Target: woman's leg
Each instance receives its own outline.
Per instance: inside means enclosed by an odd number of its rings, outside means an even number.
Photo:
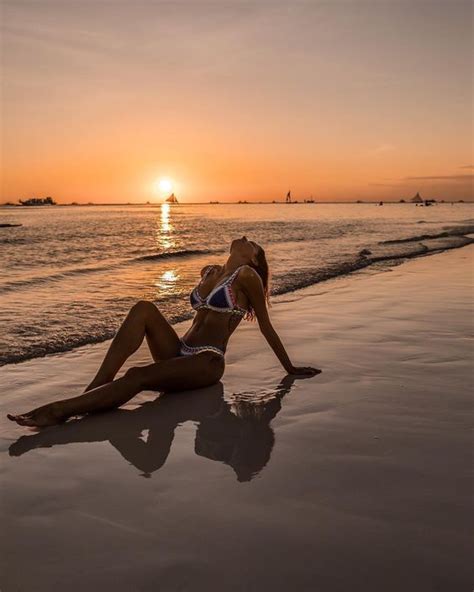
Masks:
[[[218,354],[211,352],[203,352],[195,355],[179,357],[161,361],[147,366],[131,368],[119,379],[93,389],[79,396],[54,402],[35,409],[25,414],[17,415],[8,414],[9,419],[21,425],[42,427],[66,421],[71,416],[116,408],[125,403],[143,390],[151,390],[172,391],[202,388],[218,382],[224,373],[224,358]]]
[[[130,310],[114,338],[96,375],[84,392],[88,391],[112,381],[128,357],[136,351],[146,337],[154,361],[169,359],[178,355],[180,345],[179,338],[173,328],[154,304],[148,301],[138,301]]]

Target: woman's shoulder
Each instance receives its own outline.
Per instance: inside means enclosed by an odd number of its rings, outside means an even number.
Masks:
[[[242,265],[239,269],[239,279],[245,283],[250,283],[261,282],[260,276],[256,270],[250,265]]]

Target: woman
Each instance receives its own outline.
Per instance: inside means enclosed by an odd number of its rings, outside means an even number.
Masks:
[[[21,425],[42,427],[63,422],[72,416],[111,409],[121,406],[143,390],[175,391],[201,388],[219,382],[224,372],[224,356],[228,340],[242,319],[256,317],[261,331],[288,374],[306,376],[313,376],[321,371],[313,367],[294,367],[270,321],[267,310],[269,270],[264,251],[259,245],[245,237],[232,241],[229,257],[224,265],[208,265],[201,270],[201,281],[191,294],[191,303],[196,312],[192,325],[181,340],[153,302],[141,301],[132,307],[112,342],[106,355],[95,377],[82,395],[48,404],[24,414],[6,416]],[[145,337],[155,363],[141,367],[132,367],[119,379],[115,380],[116,375],[128,357],[138,349]]]

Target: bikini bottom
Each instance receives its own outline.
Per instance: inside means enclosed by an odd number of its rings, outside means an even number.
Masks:
[[[181,337],[180,342],[181,342],[179,354],[181,356],[188,356],[197,354],[206,351],[210,351],[218,354],[224,357],[224,351],[217,347],[212,345],[192,346],[187,345]]]

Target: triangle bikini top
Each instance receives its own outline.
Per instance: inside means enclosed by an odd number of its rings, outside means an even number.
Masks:
[[[194,288],[190,295],[191,306],[196,310],[204,308],[218,312],[234,314],[242,317],[246,315],[248,311],[242,307],[238,306],[231,288],[232,283],[237,276],[240,270],[244,266],[239,266],[232,274],[231,276],[213,288],[206,298],[202,298],[199,292],[199,288],[211,270],[213,266],[209,266],[198,285]]]

